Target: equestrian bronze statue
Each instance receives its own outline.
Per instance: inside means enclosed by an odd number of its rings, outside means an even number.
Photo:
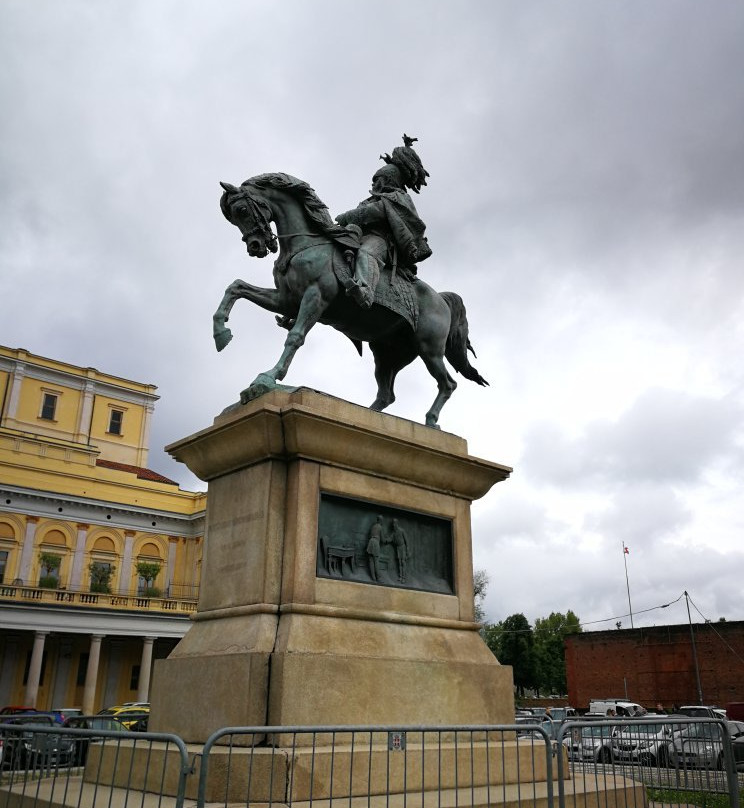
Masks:
[[[243,404],[272,388],[286,376],[291,362],[312,327],[319,322],[333,327],[353,341],[361,356],[363,343],[367,341],[374,357],[378,393],[370,408],[381,411],[394,402],[394,381],[399,371],[420,356],[439,387],[436,398],[426,415],[426,424],[436,428],[441,409],[457,386],[444,364],[444,358],[464,377],[481,385],[488,384],[470,363],[466,351],[471,350],[465,306],[459,295],[451,292],[437,293],[417,275],[417,265],[431,254],[424,227],[407,189],[418,192],[428,176],[412,146],[415,139],[404,136],[404,145],[383,156],[385,164],[374,176],[371,196],[354,209],[338,216],[335,223],[313,189],[305,182],[282,172],[253,176],[238,187],[222,182],[221,210],[228,221],[239,229],[250,257],[261,257],[279,251],[273,270],[275,288],[261,288],[238,279],[229,286],[213,318],[216,348],[221,351],[233,337],[226,326],[233,304],[242,297],[276,314],[277,323],[288,330],[283,352],[274,367],[262,373],[240,394]]]

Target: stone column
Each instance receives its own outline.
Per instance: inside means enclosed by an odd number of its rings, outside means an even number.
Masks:
[[[124,548],[121,565],[121,569],[119,579],[119,592],[123,595],[129,595],[131,592],[130,587],[133,543],[135,534],[133,532],[125,531]]]
[[[42,664],[45,641],[48,632],[38,631],[35,634],[24,699],[24,705],[30,707],[36,707]]]
[[[83,570],[84,556],[85,546],[87,538],[88,524],[77,524],[77,540],[73,560],[70,584],[69,588],[74,591],[81,589]]]
[[[94,710],[97,680],[100,656],[101,643],[105,635],[92,635],[85,681],[82,708],[83,714],[88,715],[92,714]]]
[[[32,585],[30,580],[35,538],[35,534],[39,518],[31,516],[26,516],[26,529],[19,570],[19,576],[25,585]]]
[[[141,702],[147,702],[149,699],[149,691],[152,662],[152,657],[154,637],[144,637],[140,667],[139,686],[137,700]]]

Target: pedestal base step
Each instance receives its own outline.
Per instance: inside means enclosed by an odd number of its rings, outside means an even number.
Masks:
[[[558,804],[558,785],[553,782],[552,801],[549,797],[548,783],[543,781],[503,785],[429,791],[422,794],[413,790],[403,793],[353,797],[342,801],[317,799],[291,802],[250,803],[251,808],[337,808],[341,801],[345,808],[404,808],[413,805],[423,808],[488,808],[495,805],[505,808],[555,808]],[[0,786],[0,803],[8,808],[78,808],[82,806],[104,805],[110,808],[126,808],[133,805],[143,808],[178,808],[177,797],[85,782],[80,776],[65,778],[46,778],[29,784],[17,783],[12,788]],[[573,808],[624,808],[628,805],[642,806],[646,804],[643,784],[618,778],[613,782],[587,775],[564,782],[566,798]],[[207,801],[203,808],[246,808],[246,799],[227,802],[215,800]],[[187,797],[182,804],[183,808],[195,808],[195,797]]]

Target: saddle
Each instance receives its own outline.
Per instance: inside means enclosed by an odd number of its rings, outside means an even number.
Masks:
[[[382,306],[394,312],[406,320],[413,330],[417,329],[419,312],[417,298],[412,285],[417,282],[416,277],[410,270],[392,266],[387,262],[380,272],[380,277],[374,292],[374,304]],[[352,270],[340,249],[333,249],[333,271],[342,286],[347,289],[355,283],[353,277]]]

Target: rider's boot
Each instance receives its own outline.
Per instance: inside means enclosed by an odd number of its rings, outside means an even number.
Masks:
[[[354,300],[363,308],[370,308],[374,302],[374,292],[366,285],[359,285],[349,292],[349,293]]]
[[[359,305],[364,308],[370,308],[374,301],[374,290],[369,287],[368,280],[370,276],[369,267],[369,262],[370,258],[364,250],[359,250],[356,255],[353,269],[354,273],[354,277],[344,284],[347,294]],[[348,253],[345,257],[349,260]]]

